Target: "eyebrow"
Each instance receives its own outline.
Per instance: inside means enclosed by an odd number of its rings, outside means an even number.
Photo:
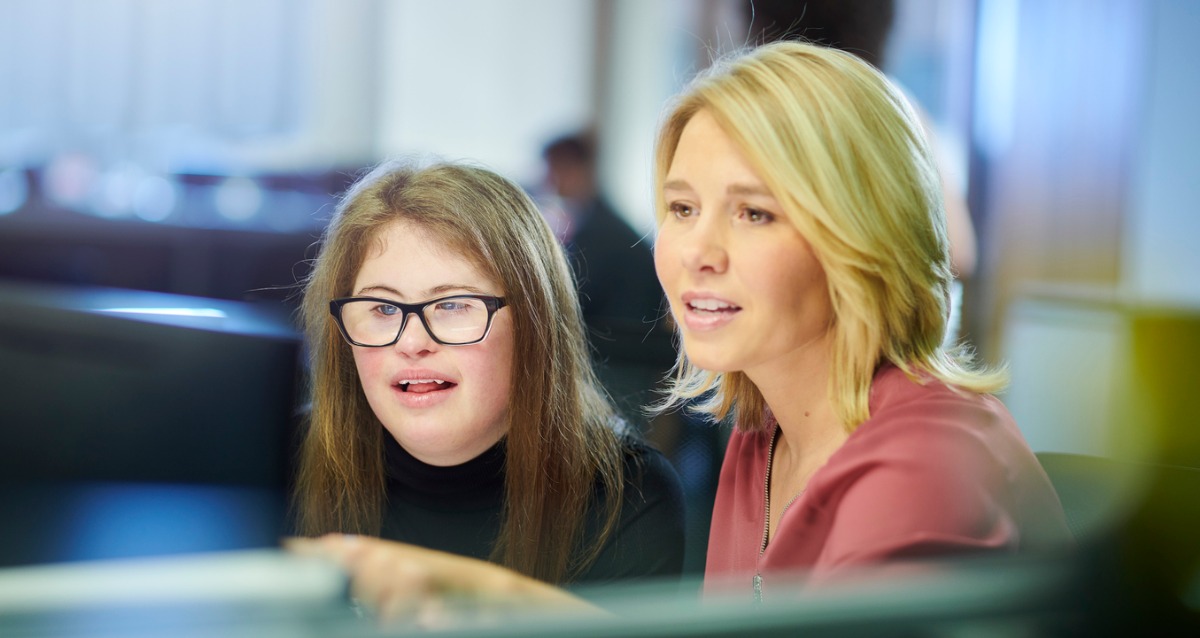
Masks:
[[[774,197],[773,193],[764,186],[760,185],[740,184],[732,184],[727,189],[727,194],[747,196],[757,196]]]
[[[691,190],[690,186],[686,181],[677,179],[666,181],[663,185],[663,190]]]
[[[725,192],[730,195],[774,197],[773,193],[763,185],[757,184],[735,184],[730,185]],[[677,179],[665,181],[663,185],[663,190],[689,191],[693,190],[687,180]]]
[[[451,292],[461,292],[486,295],[490,293],[478,287],[466,284],[451,283],[449,284],[443,284],[424,290],[421,296],[427,298],[433,298]],[[397,290],[389,286],[383,285],[372,285],[360,289],[354,294],[357,296],[373,292],[377,293],[381,291],[388,293],[398,298],[403,298],[406,296]]]

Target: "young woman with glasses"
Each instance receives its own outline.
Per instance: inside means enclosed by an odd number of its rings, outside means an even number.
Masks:
[[[693,400],[700,411],[735,423],[719,479],[706,564],[705,591],[764,601],[800,585],[816,589],[856,574],[860,568],[897,567],[916,560],[952,555],[1056,550],[1070,540],[1059,499],[1005,407],[990,394],[1005,385],[1005,372],[975,367],[965,352],[944,348],[951,274],[940,185],[919,122],[904,98],[877,70],[848,53],[806,43],[773,43],[718,63],[692,83],[669,108],[656,146],[657,270],[683,343],[675,380],[662,410]],[[465,564],[427,566],[440,591],[469,592],[486,601],[502,577],[483,578]],[[375,588],[375,603],[424,609],[426,601],[401,589]],[[321,550],[347,558],[359,550],[334,541]]]
[[[540,581],[559,584],[679,575],[683,548],[682,490],[665,457],[635,439],[614,414],[591,371],[573,280],[561,249],[535,206],[517,185],[489,171],[465,165],[387,163],[362,178],[346,193],[327,229],[304,292],[302,310],[311,359],[311,412],[302,450],[295,498],[298,533],[307,536],[335,533],[380,537],[447,553],[489,560]]]

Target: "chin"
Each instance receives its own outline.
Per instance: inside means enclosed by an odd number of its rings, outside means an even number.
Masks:
[[[730,358],[721,356],[715,353],[700,352],[695,354],[685,349],[688,361],[691,365],[702,370],[715,373],[722,373],[735,372],[741,369]]]
[[[448,466],[461,464],[471,459],[473,455],[464,453],[462,446],[449,445],[439,442],[433,442],[417,440],[400,443],[411,455],[428,464],[438,466]]]

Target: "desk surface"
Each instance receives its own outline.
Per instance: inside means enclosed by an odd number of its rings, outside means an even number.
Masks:
[[[993,561],[976,566],[930,571],[927,577],[908,575],[902,585],[886,581],[818,595],[780,596],[780,603],[760,605],[697,598],[694,588],[672,583],[652,583],[584,593],[613,614],[601,617],[567,617],[543,610],[516,611],[498,618],[493,614],[485,625],[475,624],[481,616],[463,609],[463,626],[438,632],[438,636],[529,637],[570,636],[574,638],[609,636],[701,637],[734,636],[852,636],[973,635],[977,630],[1005,635],[1059,635],[1078,609],[1071,588],[1072,574],[1054,563]],[[0,637],[217,636],[290,637],[407,635],[419,630],[410,626],[379,627],[370,617],[360,617],[348,603],[344,575],[329,564],[276,551],[249,551],[170,558],[109,561],[0,569]]]
[[[329,563],[276,550],[249,550],[245,551],[200,553],[182,556],[76,562],[0,569],[0,636],[293,636],[325,634],[324,628],[358,624],[346,601],[347,584],[343,572]]]

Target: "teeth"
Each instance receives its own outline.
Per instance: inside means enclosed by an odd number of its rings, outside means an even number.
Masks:
[[[726,309],[735,307],[733,306],[735,305],[713,299],[698,299],[690,302],[689,304],[693,309],[713,311]]]
[[[412,380],[405,380],[400,382],[401,385],[416,384],[431,383],[443,384],[447,382],[439,379],[414,379]]]

